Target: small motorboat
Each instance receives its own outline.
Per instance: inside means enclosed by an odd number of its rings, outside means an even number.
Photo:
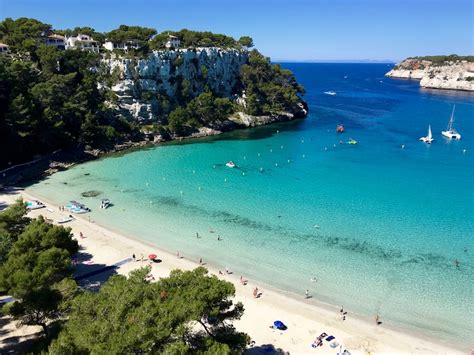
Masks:
[[[85,206],[85,205],[80,203],[76,201],[71,201],[64,207],[71,212],[78,214],[80,214],[90,212],[90,209]]]
[[[445,137],[452,140],[460,140],[461,138],[461,134],[456,131],[453,124],[454,124],[454,117],[455,105],[454,105],[446,131],[442,131],[441,134]]]
[[[58,221],[59,224],[62,224],[70,222],[76,219],[73,216],[69,215],[70,216],[66,216],[59,220]]]
[[[336,95],[336,92],[332,91],[325,91],[324,94],[332,96]]]
[[[343,133],[344,131],[344,126],[341,124],[339,124],[336,128],[336,132],[339,133]]]
[[[230,161],[226,163],[226,166],[229,168],[235,168],[236,166],[236,164],[234,162]]]
[[[419,141],[421,141],[427,144],[431,144],[434,139],[432,138],[432,134],[431,127],[429,124],[428,131],[428,135],[424,137],[419,138]]]
[[[356,145],[358,143],[355,139],[351,138],[350,139],[347,143],[347,144]]]
[[[111,206],[111,201],[107,198],[105,198],[101,200],[100,208],[102,209],[106,209]]]
[[[37,200],[26,201],[26,208],[29,210],[33,210],[42,208],[46,207],[41,201]]]

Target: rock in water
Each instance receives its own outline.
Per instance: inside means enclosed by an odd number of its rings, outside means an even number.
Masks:
[[[81,196],[86,197],[95,197],[101,194],[103,192],[95,190],[91,190],[89,191],[83,192],[82,191]]]

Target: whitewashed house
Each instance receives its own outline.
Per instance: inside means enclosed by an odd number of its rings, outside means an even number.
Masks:
[[[3,43],[0,43],[0,54],[6,54],[10,53],[10,51],[9,46]]]
[[[168,39],[165,45],[166,48],[178,48],[180,45],[180,41],[178,37],[171,35],[170,36],[169,34]]]
[[[97,53],[99,53],[99,43],[96,41],[90,36],[82,34],[78,34],[77,36],[66,37],[66,49],[79,49],[87,51],[91,51]]]
[[[63,50],[66,48],[66,44],[65,37],[57,34],[51,34],[44,39],[44,44],[48,46],[53,46]]]
[[[106,41],[103,46],[104,47],[108,50],[111,51],[115,49],[119,49],[122,50],[127,51],[130,49],[139,49],[140,47],[138,43],[139,42],[134,41],[118,42]]]

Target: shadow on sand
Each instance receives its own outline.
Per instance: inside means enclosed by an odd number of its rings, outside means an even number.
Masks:
[[[74,279],[75,279],[81,289],[93,291],[98,291],[101,285],[109,279],[113,275],[117,274],[116,269],[122,263],[128,262],[128,258],[118,263],[112,265],[108,265],[94,262],[91,254],[82,251],[81,247],[79,251],[73,258],[75,265]]]
[[[263,345],[256,346],[249,348],[244,351],[244,354],[249,355],[272,354],[275,355],[286,355],[290,353],[285,351],[280,348],[274,348],[276,347],[272,344],[261,344]]]

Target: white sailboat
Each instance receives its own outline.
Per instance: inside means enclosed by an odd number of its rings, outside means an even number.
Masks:
[[[455,105],[453,107],[452,113],[449,120],[447,129],[446,131],[442,131],[441,134],[445,137],[449,139],[459,140],[461,139],[461,135],[455,129],[453,125],[454,121],[454,117]]]
[[[428,130],[428,135],[424,137],[419,138],[419,140],[425,143],[430,144],[431,144],[434,139],[432,137],[431,125],[429,125]]]

